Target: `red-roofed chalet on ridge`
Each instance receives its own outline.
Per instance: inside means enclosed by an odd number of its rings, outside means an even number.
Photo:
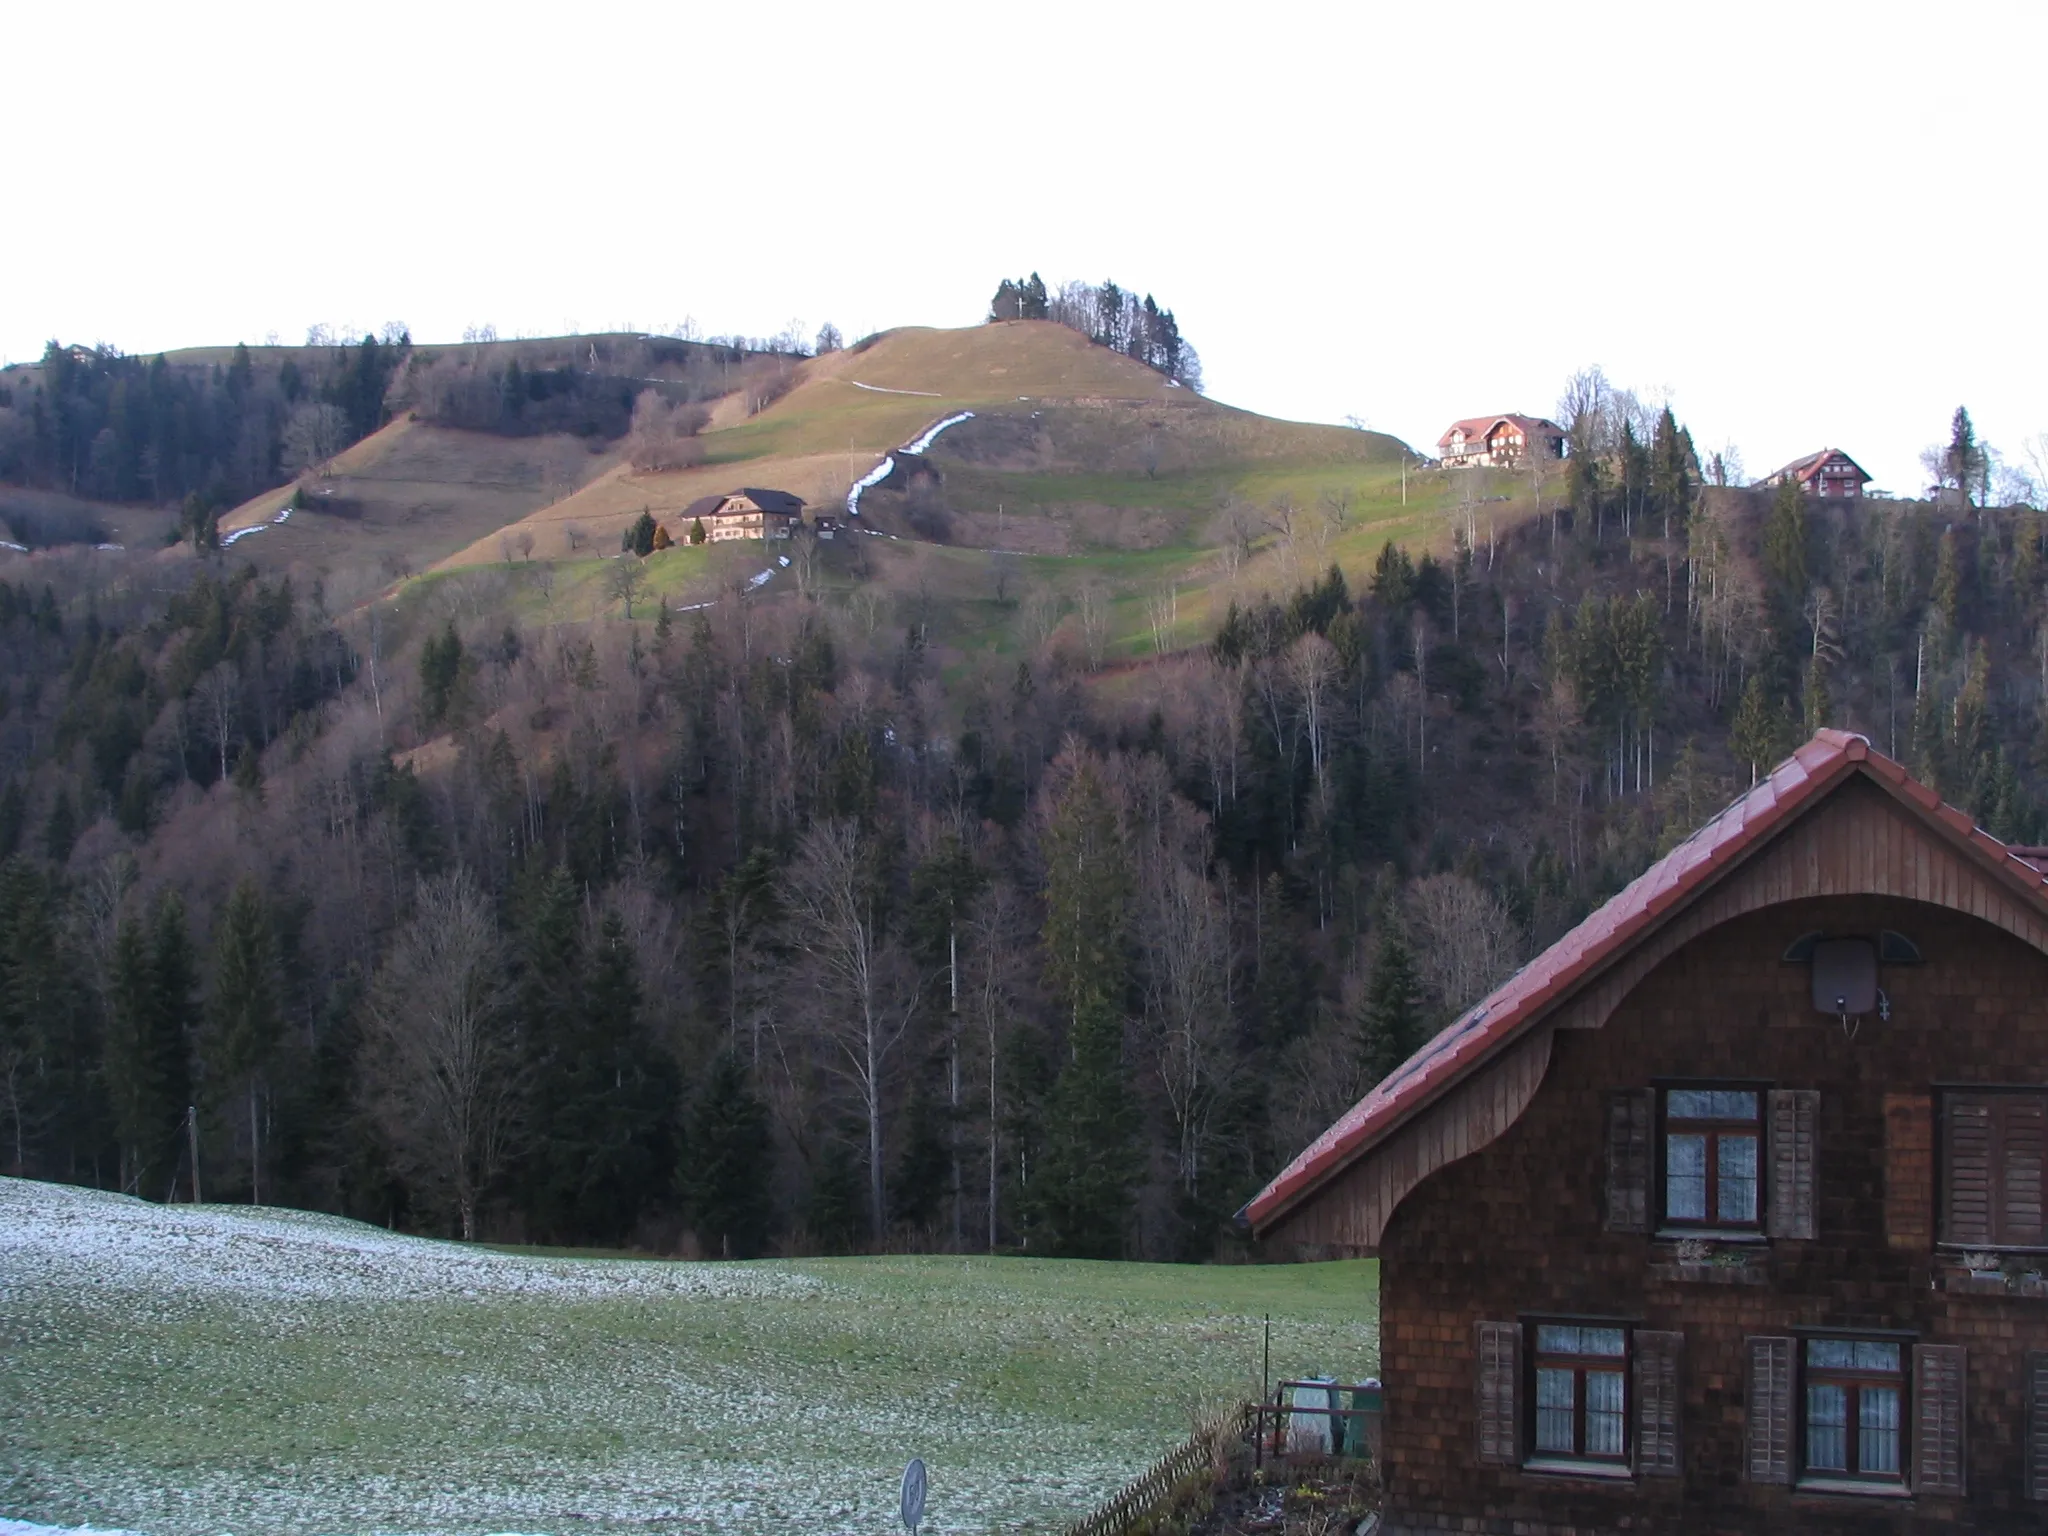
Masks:
[[[1550,458],[1561,458],[1565,451],[1565,430],[1547,419],[1511,413],[1455,420],[1436,443],[1438,460],[1447,467],[1487,466],[1512,467],[1534,452]]]
[[[1600,1532],[2034,1532],[2048,1526],[2048,852],[2003,846],[1858,736],[1827,730],[1415,1054],[1291,1163],[1241,1214],[1268,1252],[1299,1257],[1379,1255],[1387,1532],[1458,1531],[1537,1536]]]
[[[1795,482],[1808,494],[1834,499],[1861,498],[1864,486],[1872,479],[1845,453],[1837,449],[1825,448],[1798,459],[1767,476],[1762,483],[1768,487],[1776,487],[1789,480]]]

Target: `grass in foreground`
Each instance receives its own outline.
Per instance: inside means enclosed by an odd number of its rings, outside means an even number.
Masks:
[[[931,1532],[1054,1530],[1185,1434],[1192,1406],[1244,1394],[1259,1368],[1259,1315],[1274,1314],[1274,1373],[1362,1375],[1378,1365],[1374,1265],[1211,1268],[932,1257],[699,1265],[525,1256],[396,1238],[355,1224],[283,1213],[151,1207],[110,1197],[0,1179],[0,1515],[123,1526],[159,1536],[206,1532],[871,1531],[887,1527],[902,1462],[922,1454],[932,1467]]]

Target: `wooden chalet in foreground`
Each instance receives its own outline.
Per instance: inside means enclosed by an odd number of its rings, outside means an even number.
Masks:
[[[1387,1530],[1554,1536],[1600,1532],[2042,1532],[2048,1508],[2048,851],[2006,848],[1857,736],[1826,731],[1418,1052],[1296,1159],[1242,1214],[1269,1252],[1305,1257],[1379,1255]]]

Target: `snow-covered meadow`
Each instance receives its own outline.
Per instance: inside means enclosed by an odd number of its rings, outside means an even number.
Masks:
[[[1378,1357],[1367,1266],[1210,1269],[949,1258],[702,1264],[526,1256],[410,1238],[338,1219],[270,1209],[162,1207],[88,1191],[0,1178],[0,1536],[25,1536],[7,1520],[177,1536],[226,1532],[433,1533],[652,1531],[826,1533],[888,1530],[902,1462],[921,1454],[931,1466],[930,1533],[1052,1530],[1184,1434],[1193,1406],[1237,1394],[1257,1367],[1258,1314],[1275,1313],[1275,1371],[1368,1372]]]

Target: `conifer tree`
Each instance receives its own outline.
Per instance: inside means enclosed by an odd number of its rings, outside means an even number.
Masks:
[[[770,1141],[768,1109],[751,1089],[744,1062],[730,1047],[715,1057],[689,1123],[682,1177],[695,1231],[706,1252],[729,1258],[748,1258],[759,1251],[767,1235],[769,1212]],[[846,1206],[857,1222],[857,1208],[851,1193]]]
[[[1780,659],[1789,668],[1780,678],[1788,686],[1797,676],[1795,658],[1800,646],[1804,603],[1809,585],[1808,540],[1804,493],[1790,477],[1776,491],[1764,528],[1762,556],[1766,585],[1766,602],[1772,637]]]
[[[1781,735],[1778,716],[1760,674],[1752,671],[1745,685],[1731,726],[1729,746],[1737,761],[1749,768],[1752,786],[1777,761]]]
[[[576,1177],[571,1224],[578,1238],[615,1242],[629,1235],[637,1213],[665,1195],[674,1161],[669,1113],[678,1089],[671,1060],[653,1048],[642,1025],[642,994],[636,958],[619,914],[609,910],[601,921],[588,968],[587,1000],[581,1027],[562,1070],[567,1079],[549,1141],[549,1156]]]
[[[267,1089],[267,1071],[282,1028],[275,941],[265,903],[252,878],[239,880],[217,922],[214,944],[214,983],[207,1056],[211,1087],[224,1108],[230,1094],[246,1101],[250,1144],[251,1204],[262,1204],[262,1156],[261,1105]]]
[[[1120,1255],[1136,1170],[1131,1155],[1131,1113],[1122,1050],[1131,890],[1127,856],[1108,789],[1095,762],[1083,755],[1076,764],[1044,835],[1047,913],[1044,932],[1048,984],[1068,1018],[1068,1054],[1048,1100],[1043,1155],[1031,1199],[1052,1251],[1061,1256],[1107,1258]]]
[[[147,1196],[155,1192],[162,1150],[171,1135],[153,1060],[154,989],[151,983],[147,940],[139,923],[130,916],[119,925],[109,964],[106,1032],[103,1043],[103,1070],[120,1158],[120,1187],[127,1192]]]
[[[850,1251],[858,1244],[863,1224],[862,1180],[855,1155],[845,1140],[836,1137],[827,1141],[818,1155],[806,1206],[805,1218],[811,1240],[826,1252]]]
[[[430,729],[438,725],[450,710],[461,674],[464,651],[451,617],[439,636],[429,638],[422,647],[419,664],[422,712],[425,724]]]
[[[1375,1086],[1411,1055],[1423,1042],[1423,1024],[1420,1005],[1420,987],[1410,953],[1392,920],[1384,922],[1357,1027],[1357,1045],[1364,1081]]]

